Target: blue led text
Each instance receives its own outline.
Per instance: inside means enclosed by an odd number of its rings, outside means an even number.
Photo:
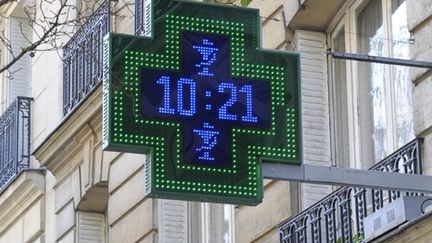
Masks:
[[[247,122],[251,122],[256,123],[258,122],[258,118],[257,117],[253,115],[252,102],[253,101],[252,94],[252,86],[247,84],[246,84],[238,91],[241,93],[245,93],[246,95],[246,116],[242,116],[242,121]]]
[[[180,115],[189,116],[193,116],[196,112],[196,83],[194,80],[187,78],[180,78],[177,83],[177,110]],[[163,102],[162,107],[159,107],[159,112],[163,114],[176,114],[176,110],[171,107],[170,98],[171,97],[170,90],[170,76],[163,76],[155,83],[163,85]],[[187,86],[189,86],[189,104],[185,105],[184,93],[185,93],[184,89],[187,89]]]
[[[219,85],[218,90],[219,93],[224,93],[225,90],[230,90],[230,97],[225,103],[219,110],[219,119],[228,120],[237,120],[237,115],[233,114],[229,114],[227,110],[229,108],[237,101],[237,90],[236,86],[232,83],[228,83],[224,82]]]
[[[174,109],[170,107],[170,77],[166,76],[162,76],[162,77],[158,79],[156,83],[164,86],[163,101],[163,106],[158,108],[160,113],[169,114],[175,114],[175,110]]]
[[[170,98],[172,94],[170,92],[170,76],[163,76],[157,80],[157,84],[163,85],[163,98],[162,107],[159,107],[159,112],[163,114],[173,114],[171,115],[179,114],[185,116],[191,116],[195,115],[197,109],[196,100],[197,95],[196,92],[196,81],[189,78],[180,78],[177,82],[177,114],[175,109],[171,107]],[[235,83],[229,82],[223,82],[218,85],[218,93],[228,93],[229,97],[222,106],[218,109],[218,118],[222,120],[229,120],[234,121],[238,120],[238,116],[235,114],[230,114],[228,110],[239,101],[238,98],[238,94],[244,94],[244,102],[240,103],[246,103],[246,115],[241,116],[241,121],[249,123],[258,123],[258,118],[253,115],[253,97],[252,86],[247,84],[243,85],[239,90]],[[212,105],[206,103],[205,110],[212,110]],[[210,97],[210,92],[206,91],[205,97]],[[189,100],[189,104],[185,104],[185,100]],[[189,92],[183,90],[188,88]],[[185,97],[185,94],[189,95],[189,97]]]
[[[189,116],[193,116],[196,112],[196,84],[194,80],[187,78],[182,78],[178,81],[177,98],[177,102],[178,112],[182,115]],[[189,87],[189,109],[185,108],[184,103],[184,93],[183,89],[187,84]]]

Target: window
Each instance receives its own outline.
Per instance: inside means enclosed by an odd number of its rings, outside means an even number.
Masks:
[[[332,115],[333,119],[332,134],[334,143],[334,160],[342,167],[368,168],[414,138],[412,118],[411,89],[411,84],[408,67],[365,62],[338,60],[332,60],[331,78]],[[368,1],[358,1],[347,10],[341,22],[330,36],[330,43],[333,51],[365,54],[377,56],[401,58],[409,58],[410,37],[407,25],[406,2],[401,0],[370,0]]]
[[[347,89],[347,73],[346,62],[339,59],[333,60],[333,86],[328,86],[333,88],[333,92],[335,95],[332,104],[336,112],[333,112],[333,119],[336,129],[333,129],[333,134],[338,143],[335,143],[335,151],[340,167],[349,167],[349,163],[350,159],[349,154],[349,147],[348,110],[346,105],[348,100]],[[333,47],[334,51],[345,52],[345,30],[343,26],[337,30],[333,42]]]
[[[191,202],[162,199],[158,200],[159,216],[159,242],[202,242],[206,243],[219,242],[233,242],[234,240],[233,228],[234,218],[234,207],[230,205],[207,203]]]
[[[12,62],[20,53],[22,49],[30,45],[32,38],[32,28],[29,24],[27,17],[23,12],[19,4],[17,8],[8,19],[7,34],[6,40],[8,41],[7,45],[3,45],[2,48],[6,55],[5,61],[2,65]],[[31,95],[30,89],[31,73],[31,58],[29,54],[23,56],[4,73],[6,82],[4,96],[6,94],[7,104],[11,104],[17,96],[25,96],[27,97]]]

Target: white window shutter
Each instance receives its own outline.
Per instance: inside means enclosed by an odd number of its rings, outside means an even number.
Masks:
[[[326,36],[324,33],[300,30],[295,32],[295,50],[300,52],[301,74],[301,87],[303,138],[303,153],[304,163],[327,166],[331,166],[330,151],[329,109],[326,54]],[[301,188],[302,208],[306,208],[331,192],[331,187],[322,185],[302,184]]]
[[[78,222],[77,231],[77,238],[79,243],[106,243],[106,224],[105,215],[101,213],[77,212],[77,218],[78,216],[77,224]]]
[[[21,58],[9,69],[10,73],[8,81],[8,100],[9,104],[18,96],[25,96],[30,97],[31,67],[31,58],[28,53]],[[26,47],[31,43],[27,40],[31,40],[32,34],[32,28],[28,25],[28,21],[25,19],[14,17],[10,17],[10,24],[9,28],[10,32],[10,41],[11,41],[13,56],[9,51],[8,56],[8,62],[10,62],[15,56],[19,55],[23,47]]]
[[[188,227],[187,216],[187,202],[183,201],[174,200],[170,200],[161,199],[159,202],[159,243],[188,243],[188,232],[187,225]]]

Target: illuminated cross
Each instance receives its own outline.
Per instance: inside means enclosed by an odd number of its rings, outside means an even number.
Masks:
[[[261,49],[260,18],[257,10],[246,8],[236,8],[194,3],[189,1],[163,0],[155,1],[153,29],[151,38],[111,33],[104,45],[103,126],[103,150],[151,154],[145,162],[145,195],[153,197],[225,203],[255,205],[261,202],[263,195],[263,183],[261,173],[261,160],[295,164],[301,163],[299,71],[299,54]]]

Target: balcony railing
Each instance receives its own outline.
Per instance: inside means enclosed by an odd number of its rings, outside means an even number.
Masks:
[[[165,15],[179,3],[174,1],[156,0],[135,0],[135,34],[137,35],[148,36],[151,32],[152,25],[152,20],[157,21],[161,17]]]
[[[31,98],[17,97],[14,101],[0,117],[0,192],[4,190],[5,186],[9,184],[22,170],[29,167],[30,145],[30,130]]]
[[[110,0],[105,0],[101,5],[73,37],[64,48],[63,53],[63,112],[65,116],[77,107],[77,105],[87,97],[102,80],[102,51],[103,39],[110,29]]]
[[[364,229],[363,220],[367,215],[380,209],[386,204],[390,203],[404,194],[403,192],[352,187],[341,187],[318,202],[290,219],[279,226],[280,236],[281,243],[303,243],[310,242],[314,243],[327,242],[337,243],[341,242],[352,243],[362,241]],[[421,149],[421,139],[415,139],[369,169],[372,170],[397,173],[416,174],[422,174]],[[419,193],[411,193],[406,193],[406,195],[422,195]]]

